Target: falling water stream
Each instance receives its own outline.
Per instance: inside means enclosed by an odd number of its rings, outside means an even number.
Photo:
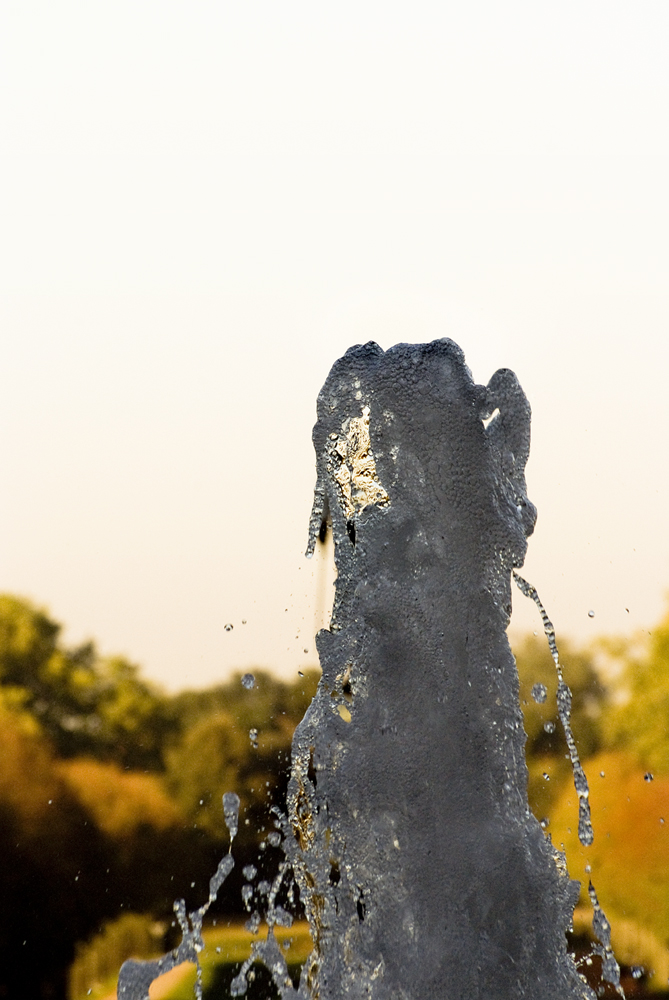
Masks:
[[[268,894],[268,939],[257,942],[232,984],[232,995],[244,995],[253,961],[265,962],[282,997],[304,1000],[386,1000],[572,1000],[595,997],[575,965],[566,940],[580,886],[567,875],[565,856],[552,845],[529,808],[518,676],[506,633],[511,611],[511,577],[540,610],[558,674],[558,711],[565,733],[579,801],[579,835],[583,845],[592,843],[587,784],[570,727],[571,695],[560,666],[553,628],[534,588],[514,572],[523,562],[537,514],[527,496],[524,472],[530,441],[530,406],[513,372],[500,369],[485,387],[474,383],[459,347],[448,339],[420,345],[401,344],[385,352],[374,343],[352,348],[334,366],[318,398],[318,419],[314,430],[317,476],[307,555],[331,530],[338,573],[331,624],[316,637],[322,672],[317,694],[294,735],[287,817],[276,816],[276,838],[282,840],[285,859]],[[176,905],[184,940],[175,951],[154,962],[126,962],[119,978],[119,998],[145,1000],[151,980],[183,960],[197,961],[202,945],[202,920],[235,862],[228,852],[211,882],[208,902],[192,913]],[[273,929],[291,918],[275,901],[283,882],[295,878],[314,944],[295,988]],[[589,887],[604,976],[621,991],[607,923],[593,887]],[[226,795],[225,817],[233,843],[238,803]]]

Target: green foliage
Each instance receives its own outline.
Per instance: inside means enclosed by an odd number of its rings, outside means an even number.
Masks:
[[[620,667],[622,698],[612,705],[605,715],[604,728],[607,744],[613,748],[622,750],[635,758],[640,767],[669,778],[669,612],[652,632],[639,635],[633,641],[602,644],[608,654]]]
[[[61,626],[28,601],[9,595],[0,595],[0,682],[4,703],[19,707],[37,720],[60,756],[67,757],[83,754],[137,768],[159,769],[162,764],[162,746],[167,735],[176,730],[177,724],[166,698],[139,676],[139,669],[121,657],[101,659],[90,642],[73,649],[66,649],[59,642]]]
[[[267,672],[256,671],[254,688],[246,690],[241,683],[241,674],[237,674],[227,683],[207,692],[185,692],[175,698],[175,709],[181,720],[183,735],[165,752],[167,787],[188,816],[197,824],[223,840],[227,838],[221,803],[224,792],[235,791],[241,798],[239,839],[242,844],[262,839],[271,806],[275,805],[284,811],[293,732],[313,697],[318,681],[318,671],[311,671],[291,685],[277,679]],[[257,731],[257,738],[252,738],[251,731]]]

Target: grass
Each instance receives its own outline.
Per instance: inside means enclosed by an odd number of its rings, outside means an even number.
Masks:
[[[254,936],[241,925],[231,924],[207,928],[203,934],[205,948],[200,957],[204,1000],[215,997],[219,1000],[227,1000],[230,981],[238,973],[240,964],[250,955],[252,942],[264,938],[266,934],[266,926],[262,925],[258,935]],[[295,923],[291,929],[275,928],[275,936],[281,945],[290,971],[296,973],[311,950],[312,944],[307,921]],[[177,983],[171,991],[164,995],[164,1000],[193,1000],[197,972],[192,966],[187,975]],[[259,995],[268,996],[267,989],[272,990],[269,974],[263,967],[258,965],[253,986],[264,991]],[[250,1000],[256,990],[250,989],[246,996]],[[282,947],[285,941],[291,942],[287,948]]]

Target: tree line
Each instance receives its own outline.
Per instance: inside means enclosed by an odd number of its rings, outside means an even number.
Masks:
[[[270,827],[272,805],[284,810],[293,731],[314,695],[319,671],[309,670],[289,684],[260,669],[243,681],[241,673],[210,689],[168,695],[142,677],[140,668],[121,657],[102,657],[92,642],[69,649],[62,641],[60,625],[34,603],[5,594],[0,602],[0,996],[66,997],[66,976],[78,943],[101,931],[105,921],[127,911],[171,918],[173,899],[184,898],[191,909],[207,897],[208,880],[229,842],[221,805],[223,792],[234,790],[241,797],[240,828],[235,845],[236,869],[221,907],[239,906],[243,865],[258,862],[260,844]],[[595,842],[588,852],[577,843],[575,792],[556,706],[556,671],[543,636],[528,636],[515,644],[527,740],[530,803],[547,836],[566,851],[572,876],[581,879],[588,864],[607,915],[635,921],[665,944],[669,939],[669,664],[669,616],[650,634],[630,642],[609,640],[585,652],[562,642],[561,661],[572,695],[572,728],[590,780]],[[272,846],[263,855],[272,865]]]

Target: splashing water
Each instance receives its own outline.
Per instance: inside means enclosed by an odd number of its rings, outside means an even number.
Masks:
[[[602,978],[614,985],[619,995],[624,998],[625,995],[620,982],[620,969],[611,945],[611,927],[601,907],[593,884],[589,881],[588,892],[593,908],[593,931],[600,944],[593,947],[593,954],[598,954],[602,959]]]
[[[540,599],[536,588],[513,570],[513,577],[518,587],[524,595],[534,601],[539,610],[558,678],[557,702],[559,715],[564,731],[573,771],[574,783],[579,802],[579,820],[578,833],[580,842],[586,847],[593,843],[594,835],[591,819],[588,782],[580,760],[573,736],[570,723],[572,694],[564,679],[557,646],[554,627]],[[620,982],[620,969],[611,946],[611,932],[610,925],[601,907],[593,884],[589,880],[588,893],[593,909],[592,927],[594,935],[600,943],[593,948],[592,954],[598,954],[602,959],[602,978],[614,985],[620,996],[625,995]],[[599,772],[603,778],[605,772]]]
[[[224,856],[210,882],[208,900],[200,907],[188,914],[183,900],[177,900],[173,906],[182,934],[182,940],[176,949],[160,958],[151,961],[129,960],[122,965],[119,975],[117,993],[119,1000],[148,1000],[150,984],[160,976],[186,961],[195,963],[197,970],[195,992],[198,1000],[202,1000],[202,977],[199,955],[203,948],[202,929],[204,917],[217,897],[220,889],[234,867],[234,861],[231,853],[233,841],[238,829],[238,816],[240,801],[236,793],[226,793],[223,797],[224,818],[230,835],[229,853]]]
[[[592,844],[594,838],[589,801],[589,786],[580,759],[570,725],[572,694],[564,679],[557,646],[554,627],[540,599],[536,588],[513,570],[513,578],[518,587],[524,595],[534,601],[540,613],[544,630],[555,666],[558,678],[557,699],[558,714],[564,731],[572,767],[575,787],[579,803],[578,833],[580,842],[585,846]]]

